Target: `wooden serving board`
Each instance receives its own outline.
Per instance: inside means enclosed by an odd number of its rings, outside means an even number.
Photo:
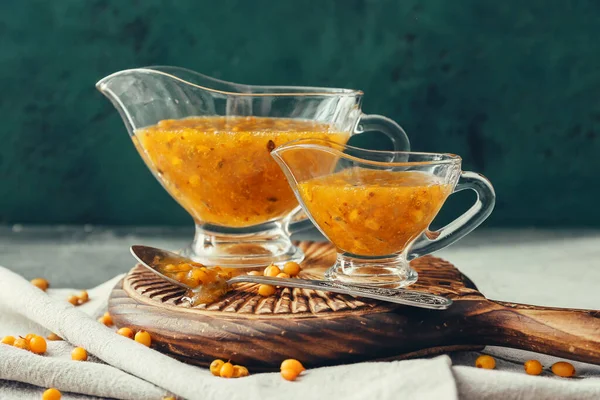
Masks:
[[[442,311],[420,309],[330,293],[299,289],[282,288],[269,298],[258,296],[256,284],[243,284],[218,302],[193,308],[181,300],[183,291],[138,265],[114,288],[109,301],[109,311],[116,325],[148,330],[153,338],[153,348],[190,363],[205,366],[217,358],[228,359],[256,370],[277,369],[283,359],[296,357],[310,367],[383,359],[396,359],[429,355],[457,350],[478,349],[485,345],[497,345],[529,350],[600,365],[600,311],[550,308],[488,300],[480,293],[472,282],[449,262],[432,256],[425,256],[410,263],[419,274],[419,280],[410,289],[442,295],[453,299],[454,303],[448,310]],[[329,243],[301,242],[300,246],[306,254],[301,278],[319,278],[335,260],[335,250]]]

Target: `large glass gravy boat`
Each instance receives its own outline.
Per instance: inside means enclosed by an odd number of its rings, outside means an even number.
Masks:
[[[360,109],[363,93],[357,90],[305,87],[253,86],[225,82],[185,69],[173,67],[148,67],[117,72],[100,80],[96,86],[117,108],[138,151],[156,178],[178,203],[189,212],[196,224],[196,235],[191,245],[182,250],[182,254],[204,264],[249,267],[303,260],[303,254],[290,240],[291,233],[311,225],[300,209],[293,192],[280,168],[270,154],[275,147],[297,139],[325,139],[345,145],[351,135],[368,131],[380,131],[390,137],[396,150],[409,150],[409,141],[403,129],[390,119],[376,115],[364,115]]]

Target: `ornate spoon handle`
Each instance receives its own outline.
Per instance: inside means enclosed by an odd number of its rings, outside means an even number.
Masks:
[[[240,275],[227,280],[228,285],[244,282],[318,290],[357,296],[416,307],[440,310],[446,309],[452,304],[452,300],[436,295],[403,289],[395,289],[365,286],[350,285],[321,280],[293,279],[246,275]],[[135,245],[131,247],[132,254],[141,264],[157,275],[175,285],[189,290],[194,288],[165,275],[160,270],[162,263],[193,262],[175,253],[164,250],[140,245]]]
[[[228,284],[240,283],[244,282],[251,283],[266,284],[278,286],[292,287],[325,291],[363,297],[415,307],[440,310],[447,309],[453,301],[444,297],[426,293],[403,289],[396,289],[373,287],[350,285],[320,280],[292,279],[245,275],[240,275],[228,280]]]

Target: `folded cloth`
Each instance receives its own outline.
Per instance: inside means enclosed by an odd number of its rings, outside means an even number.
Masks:
[[[105,311],[110,291],[121,278],[117,277],[89,291],[90,301],[75,308],[64,300],[75,290],[50,288],[46,294],[15,273],[0,267],[0,336],[33,333],[45,335],[52,330],[66,341],[48,341],[48,351],[42,356],[0,344],[0,399],[39,399],[44,388],[55,387],[64,392],[63,399],[89,399],[93,396],[123,399],[160,399],[170,393],[186,399],[286,399],[328,399],[361,400],[366,398],[389,399],[553,399],[600,399],[600,368],[582,363],[573,363],[582,379],[573,380],[550,377],[533,377],[523,374],[522,361],[532,358],[539,359],[546,366],[554,362],[554,358],[537,354],[499,348],[487,348],[486,353],[496,356],[500,371],[486,371],[455,364],[472,365],[479,352],[464,352],[453,355],[454,368],[447,356],[428,359],[388,362],[372,362],[307,370],[297,382],[286,382],[276,373],[257,374],[238,379],[215,378],[205,369],[187,365],[121,336],[95,320]],[[71,361],[70,355],[73,345],[84,347],[91,355],[87,362]]]
[[[456,385],[451,371],[449,358],[444,356],[428,360],[360,364],[312,369],[295,382],[287,382],[276,373],[259,374],[239,379],[225,379],[214,377],[207,370],[182,363],[120,335],[95,320],[104,311],[110,291],[121,277],[116,278],[88,292],[91,300],[80,307],[74,307],[64,300],[73,290],[49,290],[47,295],[15,273],[0,267],[0,335],[46,334],[51,330],[69,343],[49,341],[47,354],[40,356],[6,345],[0,345],[0,381],[0,398],[40,398],[42,388],[53,387],[66,392],[121,399],[159,399],[171,393],[186,399],[241,399],[245,400],[282,398],[284,392],[286,399],[328,399],[361,400],[366,398],[389,399],[405,398],[418,399],[457,399]],[[84,362],[70,361],[70,351],[73,347],[68,343],[85,348],[94,358]],[[40,386],[37,390],[29,386],[17,385],[19,392],[9,383],[14,381]],[[64,399],[78,398],[65,393]]]

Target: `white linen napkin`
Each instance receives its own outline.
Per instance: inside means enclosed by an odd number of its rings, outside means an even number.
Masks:
[[[187,365],[121,336],[95,321],[105,310],[110,291],[121,278],[117,277],[89,291],[90,301],[76,308],[66,302],[67,296],[78,291],[69,289],[50,289],[47,294],[34,287],[20,276],[0,266],[0,336],[33,333],[45,335],[51,331],[67,340],[56,342],[48,341],[48,352],[42,356],[0,344],[0,399],[39,399],[45,387],[56,387],[63,392],[63,399],[90,399],[94,396],[122,399],[160,399],[170,392],[186,399],[226,399],[262,400],[286,398],[286,400],[329,399],[358,400],[373,398],[380,400],[405,399],[503,399],[600,399],[600,367],[573,362],[577,370],[577,380],[552,377],[532,377],[524,374],[522,364],[526,359],[539,359],[545,367],[558,360],[553,357],[503,348],[489,347],[484,351],[496,357],[498,370],[488,371],[459,365],[473,365],[478,352],[461,352],[452,356],[455,366],[451,367],[450,359],[446,356],[426,359],[390,362],[364,363],[308,370],[297,382],[286,382],[276,373],[263,373],[237,379],[215,378],[205,369]],[[83,347],[92,355],[87,362],[72,361],[69,354],[74,344]]]
[[[64,300],[73,290],[49,290],[48,295],[32,285],[20,276],[0,266],[0,335],[25,335],[30,332],[42,335],[52,331],[70,343],[84,348],[96,357],[84,363],[70,360],[71,344],[48,341],[48,352],[42,356],[5,345],[0,345],[0,380],[0,398],[32,398],[39,399],[45,387],[55,387],[62,391],[121,399],[160,399],[170,392],[183,398],[209,400],[213,399],[250,400],[279,399],[285,392],[285,398],[291,400],[326,398],[349,400],[371,398],[383,400],[400,398],[453,400],[458,398],[449,358],[444,356],[428,360],[414,360],[398,362],[370,363],[311,369],[294,382],[287,382],[277,373],[264,373],[236,379],[215,378],[207,370],[182,363],[119,335],[95,320],[106,308],[109,293],[120,277],[88,291],[91,301],[75,308]],[[35,385],[40,388],[10,384],[15,381]],[[81,398],[67,394],[64,399]]]

